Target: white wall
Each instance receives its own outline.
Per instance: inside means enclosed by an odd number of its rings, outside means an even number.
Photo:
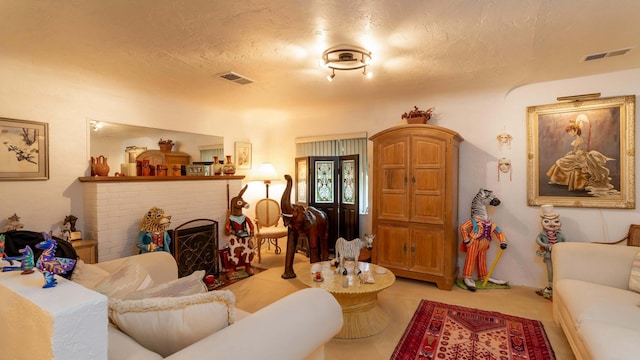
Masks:
[[[253,143],[253,163],[272,162],[280,174],[294,174],[295,137],[367,131],[369,135],[402,122],[399,115],[416,105],[423,109],[435,105],[435,116],[430,123],[456,130],[465,140],[461,145],[459,222],[468,220],[471,200],[481,186],[494,190],[504,202],[501,206],[490,211],[491,218],[503,228],[510,244],[495,272],[496,277],[507,279],[513,284],[541,287],[546,285],[546,273],[542,260],[535,255],[535,238],[540,230],[538,208],[526,206],[526,106],[554,103],[557,96],[601,92],[604,97],[635,94],[640,87],[640,69],[596,76],[523,86],[515,89],[490,89],[476,93],[444,94],[426,99],[419,94],[402,102],[388,103],[374,102],[365,105],[341,104],[327,104],[304,111],[256,109],[227,113],[191,104],[140,94],[97,79],[79,78],[72,74],[57,74],[0,58],[0,116],[48,122],[51,134],[51,179],[44,182],[2,182],[0,190],[1,206],[0,221],[17,212],[27,228],[40,231],[59,228],[60,221],[69,213],[82,214],[82,191],[76,177],[88,174],[87,118],[224,136],[226,153],[233,154],[234,141],[247,141]],[[638,222],[638,210],[558,208],[563,224],[563,229],[569,241],[613,241],[624,237],[630,223]],[[495,136],[504,131],[513,135],[511,158],[513,162],[513,181],[497,180],[496,162],[500,156]],[[264,184],[252,181],[245,197],[251,203],[264,196]],[[279,200],[285,183],[279,182],[271,185],[270,196]],[[363,223],[370,228],[370,219],[364,218]]]

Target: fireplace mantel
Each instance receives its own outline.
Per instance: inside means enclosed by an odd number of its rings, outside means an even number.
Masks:
[[[152,182],[161,181],[190,181],[213,180],[241,180],[245,177],[241,175],[221,175],[219,176],[96,176],[80,177],[77,179],[81,182],[135,182],[154,181]]]

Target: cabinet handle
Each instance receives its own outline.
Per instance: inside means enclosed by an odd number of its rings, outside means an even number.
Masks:
[[[412,183],[415,183],[416,181],[415,176],[412,176]]]
[[[413,243],[412,242],[411,249],[412,256],[415,256],[415,244]]]
[[[407,247],[406,243],[403,243],[403,252],[405,255],[407,251]]]
[[[404,180],[404,184],[407,185],[408,181],[408,179],[405,175]]]

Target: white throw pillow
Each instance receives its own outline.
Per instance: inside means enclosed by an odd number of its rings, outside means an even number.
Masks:
[[[103,269],[98,266],[91,264],[86,264],[82,259],[78,259],[74,268],[72,275],[70,279],[71,280],[87,288],[92,289],[109,275],[109,272]]]
[[[136,300],[154,297],[177,297],[207,292],[207,288],[203,281],[205,273],[204,269],[194,272],[190,275],[156,286],[132,292],[122,298],[125,300]]]
[[[109,300],[109,315],[112,322],[121,330],[147,349],[166,357],[178,351],[231,324],[235,321],[235,297],[230,290],[220,290],[180,297],[149,298],[138,300],[123,300],[113,298]]]
[[[630,275],[628,289],[640,293],[640,250],[636,255],[636,256],[632,264],[631,272]]]
[[[134,291],[146,288],[153,284],[152,280],[145,268],[138,263],[134,258],[130,258],[125,261],[114,271],[96,285],[93,289],[109,297],[117,297],[121,298]]]

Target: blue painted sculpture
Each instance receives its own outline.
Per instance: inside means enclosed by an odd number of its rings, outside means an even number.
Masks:
[[[34,255],[32,249],[28,245],[23,249],[19,250],[22,255],[14,257],[5,257],[4,260],[8,261],[13,265],[12,261],[19,261],[21,262],[19,266],[5,266],[2,268],[2,272],[15,271],[21,271],[22,275],[33,273],[35,265],[34,262]]]
[[[44,250],[43,251],[36,264],[36,268],[43,274],[45,281],[43,288],[56,287],[57,282],[53,275],[60,274],[65,274],[67,271],[72,270],[75,264],[76,260],[72,259],[57,257],[54,256],[57,245],[56,241],[51,238],[48,234],[43,232],[43,236],[45,240],[37,244],[36,248]]]

